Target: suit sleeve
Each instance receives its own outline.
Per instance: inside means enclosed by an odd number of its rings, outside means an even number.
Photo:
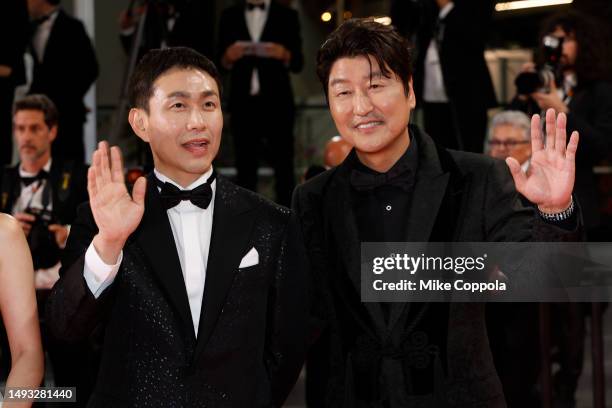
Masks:
[[[547,222],[538,215],[535,205],[526,205],[527,200],[516,191],[513,179],[506,164],[502,161],[497,160],[491,164],[488,171],[483,209],[485,223],[484,227],[487,242],[514,242],[537,241],[544,242],[567,241],[581,241],[582,225],[580,221],[580,208],[576,207],[576,218],[572,217],[572,225]]]
[[[68,241],[62,257],[62,267],[60,271],[60,278],[53,288],[48,300],[46,308],[46,318],[51,332],[56,339],[72,342],[86,338],[102,320],[105,308],[109,304],[112,297],[112,290],[105,290],[97,300],[88,287],[83,275],[86,251],[97,232],[96,226],[88,203],[84,203],[78,208],[76,219],[72,226]]]
[[[268,303],[269,324],[267,328],[266,355],[266,364],[271,386],[273,407],[281,407],[295,384],[305,359],[306,350],[309,302],[307,272],[307,262],[303,243],[296,218],[292,215],[285,230]]]

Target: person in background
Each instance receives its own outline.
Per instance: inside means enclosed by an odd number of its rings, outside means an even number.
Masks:
[[[418,1],[394,0],[391,7],[391,16],[393,23],[406,38],[413,39],[418,52],[415,66],[414,89],[419,107],[423,110],[424,130],[433,137],[436,143],[447,148],[456,149],[480,153],[486,136],[487,120],[487,110],[498,106],[491,78],[484,56],[485,45],[493,16],[494,2],[486,0],[426,0]]]
[[[28,9],[32,23],[32,34],[30,50],[34,64],[29,94],[45,94],[56,104],[59,114],[59,124],[57,137],[53,147],[53,157],[84,163],[85,157],[84,150],[83,127],[86,120],[87,109],[82,100],[98,75],[98,64],[94,49],[82,22],[70,16],[59,6],[61,0],[28,0]]]
[[[20,160],[16,165],[5,169],[1,178],[0,211],[14,216],[19,222],[26,238],[32,255],[34,268],[34,281],[40,314],[44,316],[45,304],[51,288],[59,278],[60,256],[66,242],[71,225],[75,219],[77,206],[87,200],[86,181],[86,167],[79,163],[54,157],[51,151],[58,132],[58,112],[53,102],[47,96],[34,94],[23,97],[15,102],[13,110],[13,120],[14,136]],[[56,342],[48,335],[45,322],[41,319],[41,328],[44,347],[50,358],[56,386],[77,386],[80,396],[86,396],[93,385],[97,364],[95,355],[87,341],[66,347]],[[3,364],[7,364],[8,353],[3,353]],[[2,337],[2,348],[6,350],[6,337]]]
[[[265,158],[274,168],[276,200],[281,205],[289,206],[295,184],[294,163],[294,137],[293,133],[295,112],[294,101],[289,73],[300,73],[304,63],[303,59],[299,20],[296,11],[273,0],[247,0],[223,10],[219,26],[219,58],[221,67],[229,71],[230,81],[229,110],[231,114],[231,130],[234,141],[234,150],[238,184],[255,192],[257,184],[257,172],[260,159]]]
[[[518,161],[523,171],[527,171],[531,155],[530,120],[526,114],[520,111],[503,111],[494,115],[490,122],[485,149],[485,153],[492,157],[504,160],[508,157],[512,157]]]

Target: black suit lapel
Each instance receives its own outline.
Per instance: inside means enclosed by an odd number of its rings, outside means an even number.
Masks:
[[[196,347],[195,358],[202,352],[214,329],[229,290],[242,258],[250,250],[248,246],[251,234],[256,218],[254,212],[249,210],[256,208],[244,201],[243,192],[222,177],[217,177],[212,232],[206,275],[206,279]]]
[[[417,139],[418,151],[419,156],[415,182],[408,220],[404,234],[405,242],[431,242],[435,223],[439,225],[439,217],[448,215],[447,210],[443,204],[446,200],[450,204],[445,198],[448,192],[450,173],[441,161],[439,153],[432,139],[416,127],[410,126],[410,136]],[[389,329],[393,328],[403,314],[408,313],[409,303],[394,303],[391,308],[389,320]],[[445,223],[442,227],[452,231],[456,219],[451,219],[449,223]],[[455,189],[462,183],[453,183],[452,188],[454,196]]]
[[[150,266],[160,281],[162,289],[167,295],[171,303],[178,313],[186,332],[195,337],[188,299],[180,262],[173,235],[166,211],[162,207],[154,177],[150,174],[147,178],[147,191],[145,199],[145,210],[143,218],[135,236],[136,241],[150,261]]]
[[[268,41],[272,41],[271,39],[274,39],[273,32],[275,28],[274,23],[276,22],[277,14],[277,6],[273,0],[270,4],[270,8],[264,25],[260,39],[263,42]]]
[[[349,168],[346,161],[338,167],[338,169],[330,186],[330,199],[326,200],[327,206],[325,210],[326,214],[330,214],[335,244],[345,270],[360,299],[361,296],[361,245],[351,201],[351,194],[349,182]],[[386,329],[384,316],[380,304],[375,302],[362,302],[372,321],[378,334],[382,336]]]
[[[237,32],[237,35],[234,37],[242,40],[247,40],[254,41],[251,37],[250,32],[247,25],[245,14],[245,6],[236,8],[236,17],[234,18],[235,22],[234,28]]]
[[[59,9],[57,16],[50,31],[48,39],[44,49],[42,60],[38,62],[43,65],[45,61],[45,57],[49,52],[49,55],[57,55],[57,53],[53,52],[55,46],[61,44],[61,46],[65,46],[58,40],[61,36],[61,31],[63,27],[64,21],[66,17],[65,12],[61,9]],[[36,52],[33,53],[36,54]]]

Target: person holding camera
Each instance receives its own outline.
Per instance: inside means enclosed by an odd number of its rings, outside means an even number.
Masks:
[[[14,137],[20,160],[16,166],[6,168],[2,178],[0,211],[11,214],[19,221],[28,240],[33,256],[34,268],[37,272],[36,289],[50,288],[53,284],[44,271],[59,266],[59,252],[64,245],[69,231],[69,227],[76,214],[76,206],[87,199],[86,184],[86,167],[66,161],[53,160],[51,156],[51,146],[58,132],[58,114],[54,104],[46,95],[36,94],[24,97],[14,103],[13,116]]]
[[[33,94],[16,101],[13,108],[13,119],[14,139],[17,146],[20,162],[14,166],[5,168],[1,181],[0,212],[11,214],[18,220],[25,235],[32,254],[35,273],[34,278],[41,317],[49,290],[59,277],[60,253],[65,244],[71,224],[75,218],[77,205],[87,200],[86,179],[86,168],[80,164],[51,157],[51,148],[58,131],[58,112],[54,104],[47,96],[40,94]],[[41,322],[44,345],[51,359],[56,385],[74,386],[83,384],[84,378],[90,378],[93,382],[93,375],[87,377],[94,357],[89,353],[87,345],[73,345],[69,348],[56,344],[47,338],[44,322]],[[8,350],[3,332],[0,346],[4,350]],[[3,365],[8,364],[7,356],[3,353]],[[86,389],[79,389],[80,394]]]
[[[575,194],[582,208],[588,240],[597,240],[601,224],[601,217],[598,206],[596,181],[592,167],[605,159],[609,159],[612,151],[612,49],[609,45],[605,27],[592,18],[576,11],[570,11],[553,15],[542,24],[540,57],[539,64],[526,64],[524,71],[516,80],[518,94],[511,104],[511,109],[519,109],[530,115],[551,108],[567,114],[567,132],[578,130],[582,137],[581,145],[576,158],[576,175]]]
[[[520,109],[529,114],[552,108],[567,115],[567,132],[578,131],[581,136],[581,145],[576,154],[576,176],[574,193],[581,207],[587,241],[607,241],[608,237],[601,218],[597,184],[593,168],[603,160],[611,158],[612,144],[612,49],[609,44],[606,27],[593,18],[576,11],[568,11],[553,15],[543,23],[540,41],[541,46],[538,64],[528,64],[516,80],[518,94],[511,104],[511,109]],[[554,357],[560,366],[554,377],[554,389],[555,407],[574,407],[576,403],[575,396],[578,380],[581,375],[584,355],[585,319],[588,314],[588,306],[580,303],[561,303],[552,305],[552,324],[555,353]]]

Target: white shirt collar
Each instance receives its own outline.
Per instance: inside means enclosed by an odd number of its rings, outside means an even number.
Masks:
[[[450,12],[454,7],[454,3],[455,2],[451,1],[440,10],[439,15],[439,19],[444,19]]]
[[[37,173],[32,173],[28,172],[23,169],[22,164],[20,164],[19,169],[19,175],[22,177],[33,177],[37,176]],[[45,172],[49,173],[51,166],[52,162],[52,158],[49,158],[49,159],[46,164],[42,167],[42,170],[47,171]]]
[[[213,166],[211,165],[208,171],[203,174],[196,180],[188,186],[184,188],[174,181],[160,172],[156,169],[154,169],[154,173],[157,178],[162,182],[168,182],[174,185],[178,188],[182,190],[190,190],[195,188],[207,182],[208,178],[212,175],[213,170]],[[215,186],[210,186],[213,187]]]

